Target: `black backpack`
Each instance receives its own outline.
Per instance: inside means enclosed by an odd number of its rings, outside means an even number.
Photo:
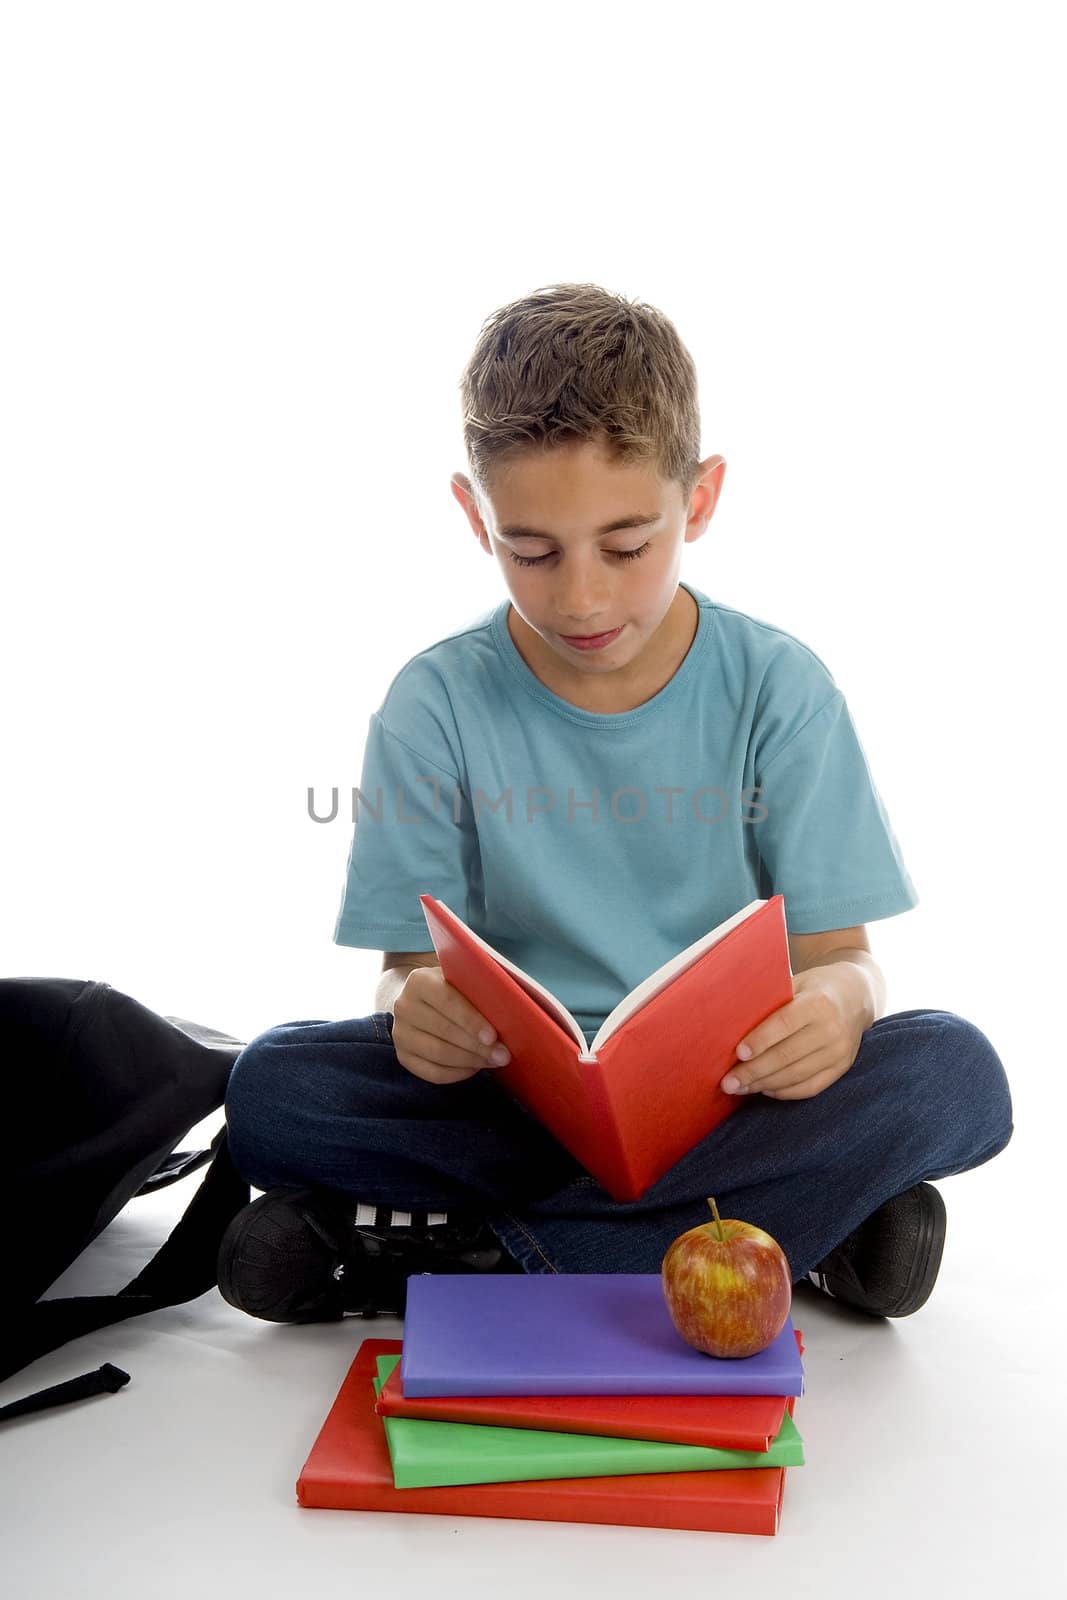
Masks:
[[[217,1284],[217,1254],[227,1223],[250,1200],[250,1188],[231,1164],[223,1125],[207,1150],[176,1149],[187,1132],[223,1104],[228,1078],[242,1042],[179,1017],[162,1017],[103,981],[28,977],[0,979],[0,1092],[9,1150],[0,1172],[0,1208],[4,1240],[0,1258],[0,1382],[66,1342],[124,1319],[195,1298]],[[133,1197],[155,1192],[205,1165],[209,1169],[180,1220],[151,1261],[117,1294],[45,1299],[41,1296]],[[107,1363],[96,1371],[0,1408],[0,1420],[122,1386],[130,1376]]]

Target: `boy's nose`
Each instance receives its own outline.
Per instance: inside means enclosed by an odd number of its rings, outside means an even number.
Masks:
[[[602,585],[602,577],[572,573],[556,591],[556,612],[567,626],[562,630],[574,635],[594,633],[610,612],[609,597]]]
[[[561,597],[561,602],[557,607],[557,612],[564,625],[560,631],[572,636],[590,635],[600,631],[606,631],[611,624],[605,620],[609,615],[609,607],[605,598],[596,598],[588,593],[581,596],[574,595]]]

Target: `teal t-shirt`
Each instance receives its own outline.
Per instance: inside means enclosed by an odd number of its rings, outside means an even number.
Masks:
[[[718,602],[684,583],[699,608],[697,631],[683,662],[662,690],[634,709],[610,714],[580,709],[544,686],[524,660],[507,629],[508,600],[419,653],[398,671],[369,724],[346,879],[333,939],[337,944],[388,951],[433,951],[419,893],[438,898],[502,953],[558,996],[574,1015],[589,1042],[615,1004],[658,967],[753,900],[781,893],[790,934],[849,927],[904,912],[919,902],[841,691],[815,652],[785,631]]]

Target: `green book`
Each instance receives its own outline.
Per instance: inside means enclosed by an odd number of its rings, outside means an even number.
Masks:
[[[781,1427],[768,1452],[757,1452],[529,1429],[382,1416],[396,1488],[688,1471],[797,1466],[804,1463],[801,1437],[787,1409]],[[400,1354],[377,1357],[376,1395],[400,1359]]]

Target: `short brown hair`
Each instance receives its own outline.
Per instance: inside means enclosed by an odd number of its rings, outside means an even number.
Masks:
[[[699,480],[700,424],[695,365],[671,321],[660,310],[589,283],[561,283],[541,288],[497,310],[485,322],[460,382],[465,443],[473,485],[482,494],[491,487],[493,471],[531,449],[549,450],[564,443],[586,439],[600,442],[615,462],[652,466],[663,479],[679,482],[687,503]]]

